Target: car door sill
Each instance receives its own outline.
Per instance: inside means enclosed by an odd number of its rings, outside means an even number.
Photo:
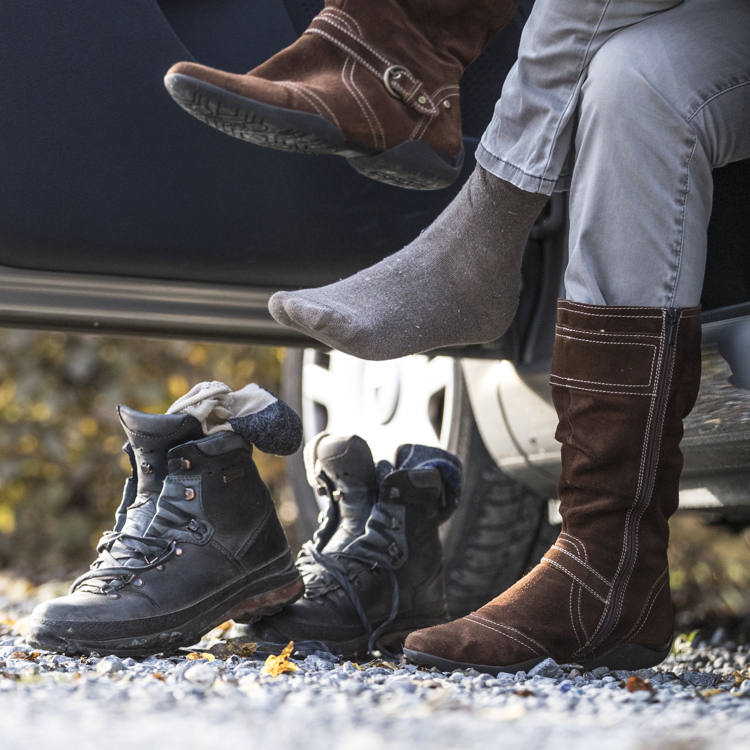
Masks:
[[[105,334],[197,339],[273,345],[316,345],[301,334],[276,323],[268,313],[267,302],[274,290],[252,287],[112,276],[25,270],[0,265],[0,327],[7,327]]]

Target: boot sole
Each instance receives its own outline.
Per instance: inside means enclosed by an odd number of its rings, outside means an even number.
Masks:
[[[278,612],[301,597],[304,592],[304,584],[297,569],[293,568],[259,580],[255,577],[239,582],[186,609],[170,613],[169,618],[173,623],[169,627],[137,636],[105,638],[76,638],[74,631],[76,623],[50,621],[32,622],[29,627],[27,642],[34,647],[70,654],[114,654],[118,656],[143,657],[160,653],[171,653],[182,647],[196,644],[206,632],[231,619],[243,623],[249,623]],[[119,627],[131,625],[132,621],[106,623],[107,630],[115,633]]]
[[[259,102],[183,74],[170,74],[165,77],[165,85],[170,94],[180,106],[196,118],[226,134],[254,144],[278,150],[315,155],[336,155],[344,157],[355,170],[372,179],[403,188],[419,190],[435,190],[451,186],[459,176],[464,162],[464,147],[456,157],[440,154],[419,140],[408,140],[393,148],[381,151],[346,141],[339,129],[323,116],[279,107]]]
[[[428,619],[412,620],[395,620],[390,631],[381,636],[380,641],[383,646],[392,652],[400,651],[407,636],[416,630],[424,629],[449,622],[447,614],[443,617],[436,617]],[[339,655],[345,660],[355,661],[367,658],[370,654],[368,647],[369,638],[365,633],[356,638],[343,641],[337,641],[326,638],[315,638],[328,647],[332,654]],[[301,636],[296,638],[283,636],[284,646],[290,640],[306,640]]]
[[[603,666],[611,670],[634,671],[654,667],[661,663],[669,654],[672,644],[671,637],[666,647],[652,648],[632,643],[620,644],[601,656],[582,663],[583,668],[588,671]],[[548,657],[539,657],[512,665],[502,666],[494,666],[453,661],[410,649],[404,647],[403,654],[409,661],[421,666],[435,667],[444,672],[470,669],[496,676],[501,672],[514,673],[521,671],[527,672]]]

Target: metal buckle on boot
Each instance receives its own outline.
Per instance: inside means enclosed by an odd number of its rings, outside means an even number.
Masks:
[[[383,82],[389,94],[395,98],[403,100],[404,96],[394,88],[391,82],[391,78],[396,79],[400,78],[404,74],[413,79],[413,77],[409,70],[402,66],[398,65],[393,65],[388,67],[383,75]]]

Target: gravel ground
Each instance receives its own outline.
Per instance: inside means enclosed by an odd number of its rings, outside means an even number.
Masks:
[[[298,670],[275,677],[261,674],[266,655],[206,659],[196,654],[167,658],[151,657],[142,661],[112,657],[74,658],[32,650],[22,639],[23,619],[0,639],[0,749],[56,747],[157,748],[164,750],[225,746],[317,750],[396,750],[423,746],[436,749],[492,746],[503,748],[658,748],[662,750],[696,750],[700,748],[750,748],[750,646],[735,646],[720,629],[709,642],[688,647],[655,670],[627,673],[598,669],[588,673],[548,660],[530,672],[493,678],[473,672],[431,672],[380,662],[356,665],[311,647],[292,658]]]

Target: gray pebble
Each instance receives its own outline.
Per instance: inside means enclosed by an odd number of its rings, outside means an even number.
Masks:
[[[184,679],[193,684],[204,686],[209,686],[216,680],[216,670],[207,663],[196,663],[184,672]]]
[[[528,677],[533,677],[538,676],[554,678],[562,675],[563,671],[554,659],[547,658],[531,669],[528,673]]]
[[[120,672],[125,668],[122,661],[118,657],[111,655],[100,660],[96,667],[96,672],[99,674],[110,674]]]

